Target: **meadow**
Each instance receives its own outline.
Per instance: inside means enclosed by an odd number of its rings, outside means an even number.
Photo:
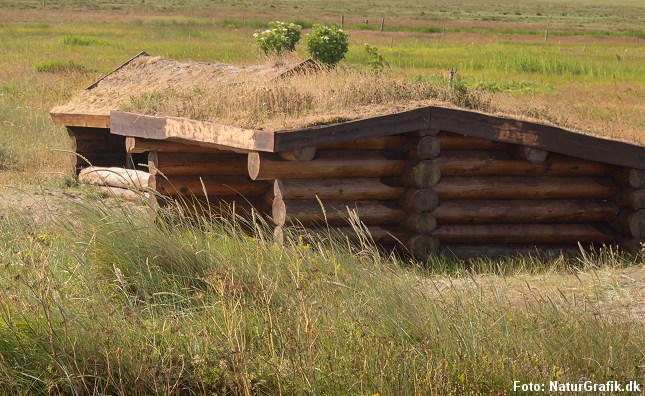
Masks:
[[[363,43],[374,44],[392,67],[385,72],[408,81],[444,80],[447,68],[456,68],[464,85],[499,113],[520,115],[592,133],[645,144],[645,7],[640,1],[570,0],[553,5],[538,1],[437,2],[432,8],[408,1],[337,1],[213,2],[49,1],[42,11],[42,1],[0,0],[0,201],[4,201],[0,229],[0,394],[507,394],[514,382],[638,380],[644,382],[643,253],[631,257],[607,250],[572,258],[564,257],[448,262],[439,258],[420,263],[379,251],[366,238],[359,247],[332,236],[311,241],[288,237],[285,248],[273,245],[265,226],[247,226],[234,216],[216,222],[161,215],[155,222],[139,209],[101,203],[96,191],[74,184],[68,169],[69,142],[65,131],[51,122],[48,111],[140,51],[175,59],[246,64],[275,61],[259,57],[251,35],[272,19],[293,20],[307,27],[316,22],[338,22],[342,13],[352,43],[344,65],[358,73],[370,73]],[[42,197],[28,207],[17,206],[11,197],[46,190],[79,196],[81,200],[50,206]],[[306,58],[301,44],[295,57]]]

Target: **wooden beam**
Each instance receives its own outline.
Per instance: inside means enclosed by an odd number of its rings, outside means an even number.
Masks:
[[[118,111],[112,111],[110,115],[111,133],[119,135],[150,139],[163,140],[171,139],[178,142],[187,142],[188,144],[211,145],[216,148],[224,146],[247,150],[266,151],[270,152],[274,151],[274,133],[269,131],[263,131],[241,128],[208,122],[192,120],[184,118],[172,117],[156,117]]]
[[[589,160],[645,170],[645,148],[635,145],[581,134],[560,128],[529,122],[493,116],[471,111],[452,109],[432,106],[430,127],[451,132],[493,140],[533,147]]]
[[[607,243],[613,241],[613,236],[598,226],[591,224],[481,224],[469,225],[457,224],[455,225],[440,225],[433,231],[433,235],[437,237],[443,244],[533,244],[574,244],[579,242],[586,243]]]
[[[381,226],[377,225],[366,226],[369,237],[364,229],[356,229],[350,226],[332,226],[307,228],[304,235],[310,235],[316,238],[321,239],[349,238],[352,241],[364,240],[370,237],[375,244],[387,246],[401,244],[405,237],[404,231],[394,227]]]
[[[606,176],[614,172],[615,166],[606,163],[596,162],[561,156],[553,156],[541,164],[532,164],[525,161],[512,159],[495,159],[491,154],[484,152],[454,152],[444,152],[435,161],[440,167],[442,176],[560,176]]]
[[[221,146],[217,148],[213,145],[208,147],[182,142],[178,142],[167,139],[168,140],[157,140],[138,138],[128,136],[125,139],[125,148],[128,153],[140,153],[153,151],[164,152],[187,153],[229,153],[233,152],[242,153],[247,153],[247,150],[237,149],[224,146]]]
[[[248,172],[253,180],[296,179],[352,178],[373,178],[385,176],[399,176],[403,171],[407,162],[403,159],[390,159],[379,152],[369,151],[324,151],[320,150],[317,158],[311,161],[299,162],[285,161],[274,155],[252,152],[248,156]]]
[[[277,179],[274,183],[274,196],[289,200],[309,200],[314,201],[318,198],[324,202],[328,200],[342,200],[349,201],[372,200],[393,200],[399,198],[403,193],[406,188],[399,186],[393,186],[387,184],[379,178],[355,178],[353,179]]]
[[[645,171],[636,169],[621,169],[614,174],[614,178],[620,185],[625,186],[630,188],[641,189],[645,188]]]
[[[247,176],[170,176],[166,178],[162,177],[156,177],[156,188],[159,193],[166,195],[189,195],[215,197],[226,197],[237,196],[252,197],[264,195],[271,188],[270,183],[263,181],[253,181]]]
[[[317,147],[320,149],[331,149],[335,150],[339,149],[350,150],[380,150],[384,149],[391,150],[404,150],[407,145],[407,137],[400,135],[390,135],[388,136],[383,136],[361,139],[356,139],[332,143],[321,144]]]
[[[489,200],[451,201],[442,201],[433,213],[439,224],[456,224],[533,223],[543,224],[558,223],[594,223],[609,222],[615,219],[618,213],[618,209],[615,204],[605,201],[575,200]]]
[[[454,133],[445,132],[441,132],[436,138],[440,145],[441,150],[491,150],[504,151],[508,149],[509,145],[508,143],[501,142],[469,136],[466,136]]]
[[[284,200],[276,196],[273,202],[272,217],[276,225],[293,224],[301,224],[305,225],[314,224],[347,224],[350,218],[350,211],[355,211],[360,221],[366,224],[397,224],[402,221],[405,216],[405,212],[396,206],[378,201],[365,201],[345,202],[333,201],[321,204],[315,201]]]
[[[515,177],[511,176],[495,177],[465,177],[444,177],[435,187],[440,200],[450,200],[454,199],[465,200],[471,199],[475,200],[496,199],[609,199],[616,195],[620,189],[609,177],[550,177],[546,176],[528,177]]]
[[[110,118],[109,114],[84,114],[66,113],[55,108],[50,112],[50,116],[56,125],[66,126],[100,128],[110,128]]]
[[[560,246],[546,245],[533,246],[519,245],[510,246],[473,244],[475,245],[454,245],[442,246],[440,250],[443,256],[449,259],[468,260],[468,259],[485,258],[493,259],[517,257],[518,256],[546,258],[556,258],[562,255],[569,256],[575,256],[580,254],[579,247],[572,245],[564,245]]]
[[[156,168],[149,171],[154,174],[158,172],[166,176],[184,175],[201,176],[211,176],[215,175],[228,176],[243,176],[247,175],[247,162],[246,155],[242,154],[228,152],[220,153],[199,154],[191,153],[176,153],[156,152]]]
[[[634,190],[627,190],[619,194],[614,200],[620,208],[629,208],[635,210],[641,209],[645,209],[645,189],[636,189]]]
[[[278,153],[279,157],[287,161],[297,161],[295,162],[304,161],[309,161],[313,160],[316,156],[317,151],[315,146],[308,146],[306,147],[298,148],[293,150],[287,151],[282,151]]]
[[[436,162],[431,160],[423,160],[413,165],[409,165],[405,170],[402,180],[406,186],[417,187],[421,189],[434,187],[439,182],[442,175],[440,168]]]
[[[387,115],[329,125],[318,126],[304,129],[276,132],[274,151],[285,151],[307,146],[317,146],[325,144],[372,137],[392,135],[428,128],[430,123],[430,112],[428,107]]]

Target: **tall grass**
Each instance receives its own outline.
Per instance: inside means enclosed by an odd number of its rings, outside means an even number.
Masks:
[[[26,218],[14,215],[0,225],[0,247],[3,269],[0,275],[0,393],[15,394],[332,394],[405,394],[508,393],[514,381],[575,381],[585,377],[598,382],[640,378],[645,338],[641,324],[602,313],[585,311],[585,304],[538,298],[528,292],[519,300],[500,290],[467,287],[456,278],[449,287],[441,278],[425,278],[423,269],[377,253],[369,244],[353,249],[341,241],[321,239],[308,243],[289,237],[285,247],[274,246],[261,225],[250,238],[237,218],[215,221],[151,220],[146,214],[88,204],[76,208],[75,216],[35,225]]]

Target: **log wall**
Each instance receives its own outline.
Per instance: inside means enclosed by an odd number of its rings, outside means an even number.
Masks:
[[[91,166],[112,167],[123,167],[127,165],[127,155],[124,149],[125,141],[125,137],[111,134],[109,129],[105,128],[67,127],[68,134],[71,140],[71,150],[76,154],[70,155],[70,165],[74,173],[78,174],[81,169]]]

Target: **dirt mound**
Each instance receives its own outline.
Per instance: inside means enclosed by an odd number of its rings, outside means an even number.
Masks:
[[[93,114],[102,115],[109,115],[109,110],[116,110],[135,97],[164,90],[171,86],[176,90],[185,92],[202,88],[236,84],[252,80],[276,77],[282,73],[290,69],[291,65],[286,64],[239,66],[221,63],[193,62],[180,62],[161,57],[140,56],[135,58],[129,63],[117,71],[100,80],[96,86],[85,90],[74,97],[67,103],[52,109],[52,113]]]

